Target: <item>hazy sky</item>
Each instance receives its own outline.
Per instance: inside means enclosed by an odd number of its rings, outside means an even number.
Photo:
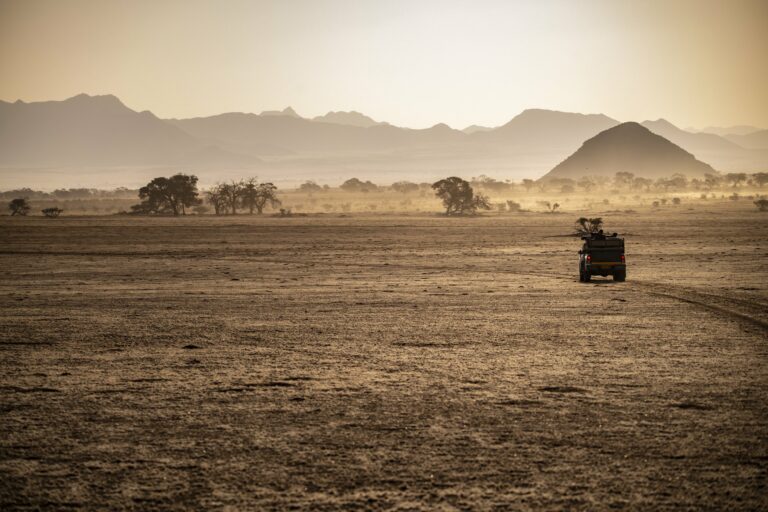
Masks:
[[[536,107],[581,112],[602,112],[621,120],[668,119],[681,126],[752,124],[768,128],[768,1],[622,1],[384,0],[168,1],[0,0],[0,99],[33,101],[64,98],[80,93],[115,94],[134,110],[150,110],[162,117],[191,117],[231,111],[258,111],[292,106],[303,116],[319,115],[331,110],[359,110],[379,120],[412,127],[426,127],[442,121],[458,129],[470,124],[501,125],[525,108]]]

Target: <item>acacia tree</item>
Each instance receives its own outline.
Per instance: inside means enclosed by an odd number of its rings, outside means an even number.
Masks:
[[[688,183],[688,179],[685,175],[678,173],[674,173],[667,181],[670,186],[674,188],[679,190],[683,190],[687,188]]]
[[[154,179],[139,190],[139,197],[143,201],[139,204],[132,206],[134,213],[154,214],[171,213],[174,215],[185,214],[187,208],[201,203],[198,197],[197,184],[198,178],[193,175],[177,174],[169,178],[159,177]]]
[[[722,182],[722,177],[719,175],[710,173],[706,173],[704,177],[704,186],[709,190],[717,188]]]
[[[559,203],[555,202],[556,203],[551,203],[548,201],[540,201],[539,204],[540,204],[548,209],[549,213],[553,213],[560,207]]]
[[[576,225],[575,229],[577,234],[582,235],[589,235],[598,232],[602,227],[603,222],[602,218],[591,218],[581,217],[576,220]]]
[[[419,189],[419,185],[415,183],[407,181],[400,181],[392,184],[390,187],[392,190],[402,194],[405,194],[417,192]]]
[[[364,182],[356,178],[352,178],[347,180],[341,185],[340,184],[340,189],[349,192],[365,192],[376,191],[379,187],[370,181],[366,181]]]
[[[55,218],[59,216],[63,213],[63,210],[57,207],[49,207],[51,208],[46,208],[41,210],[41,211],[45,217],[50,218]]]
[[[637,190],[644,190],[648,192],[653,184],[652,180],[648,178],[639,177],[635,177],[632,182],[632,187]]]
[[[583,189],[587,192],[589,192],[597,186],[597,182],[593,178],[585,176],[585,177],[580,178],[578,182],[577,181],[577,186]]]
[[[633,173],[627,172],[616,172],[614,178],[614,185],[618,188],[628,188],[632,186],[633,181],[635,177]]]
[[[316,192],[320,192],[324,189],[314,181],[307,181],[300,185],[298,189],[301,192],[307,193],[311,195],[311,194]]]
[[[435,194],[441,199],[446,210],[446,215],[459,214],[469,212],[473,213],[480,209],[491,210],[491,205],[487,196],[480,194],[475,195],[471,185],[466,181],[457,177],[450,177],[434,183],[431,187],[435,190]]]
[[[761,188],[768,183],[768,172],[760,172],[752,174],[751,178],[751,182],[757,187]]]
[[[263,212],[264,207],[268,204],[273,208],[278,207],[281,203],[276,194],[277,187],[271,183],[257,183],[256,178],[251,178],[243,184],[241,195],[241,202],[243,207],[249,209],[249,213],[253,214],[255,209],[260,216]]]
[[[227,204],[226,203],[226,199],[221,189],[221,185],[217,185],[205,192],[206,198],[209,204],[213,206],[216,215],[220,215],[225,212]]]
[[[229,208],[232,215],[237,214],[237,208],[240,202],[244,185],[243,181],[235,181],[233,180],[229,183],[222,183],[218,185],[224,205]]]
[[[523,179],[522,182],[523,187],[525,188],[526,192],[530,192],[531,188],[535,185],[535,181],[531,179]]]
[[[8,207],[11,212],[11,216],[18,215],[22,216],[26,216],[29,212],[31,210],[31,206],[26,198],[16,198],[9,202]]]
[[[747,181],[747,173],[729,173],[724,176],[726,181],[732,184],[733,188],[737,188],[741,183]]]

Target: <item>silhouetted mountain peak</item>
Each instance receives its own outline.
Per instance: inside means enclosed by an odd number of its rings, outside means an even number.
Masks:
[[[631,121],[625,122],[602,132],[597,136],[607,137],[623,137],[629,135],[646,135],[651,133],[649,129],[648,129],[638,122]],[[596,137],[589,140],[593,140],[598,137]]]
[[[329,111],[326,115],[314,117],[313,121],[352,126],[363,127],[369,127],[382,124],[359,112],[352,110],[354,111]]]
[[[647,120],[642,123],[643,126],[649,129],[653,132],[669,140],[679,146],[697,154],[702,153],[711,154],[712,152],[737,151],[742,149],[736,144],[718,135],[707,133],[692,133],[681,129],[665,119],[661,118],[654,121]]]
[[[265,111],[261,112],[260,116],[284,116],[296,118],[301,118],[292,107],[289,106],[284,109],[280,111]]]
[[[0,123],[14,126],[13,130],[0,131],[0,162],[8,165],[31,166],[62,165],[126,165],[169,164],[177,161],[200,144],[192,136],[158,118],[148,111],[139,113],[127,107],[114,95],[97,95],[80,94],[62,101],[50,101],[14,104],[9,108],[2,108]]]
[[[82,93],[63,101],[68,103],[87,104],[103,106],[109,106],[127,108],[121,101],[121,100],[114,95],[110,94],[104,95],[89,95],[85,93]]]
[[[464,133],[469,134],[480,132],[487,132],[493,130],[494,128],[478,125],[473,125],[475,124],[468,126],[462,130]]]
[[[546,119],[553,119],[567,117],[575,117],[596,118],[611,119],[603,114],[586,114],[571,112],[567,112],[555,110],[536,108],[529,108],[531,109],[526,109],[512,119],[529,119],[533,118]]]
[[[655,128],[662,129],[681,130],[679,128],[664,118],[660,118],[654,121],[647,120],[642,123],[642,125],[652,130]]]
[[[603,131],[584,142],[580,148],[546,175],[542,179],[561,178],[577,179],[584,176],[612,176],[617,172],[630,172],[639,176],[656,177],[669,176],[676,173],[699,176],[713,172],[712,167],[698,160],[691,154],[637,122],[625,122]]]

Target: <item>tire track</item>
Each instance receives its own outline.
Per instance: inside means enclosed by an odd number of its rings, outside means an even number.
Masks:
[[[632,285],[638,287],[646,293],[657,296],[673,299],[701,307],[728,317],[744,321],[763,330],[768,332],[768,307],[763,303],[736,298],[699,292],[671,285],[659,285],[635,280]]]

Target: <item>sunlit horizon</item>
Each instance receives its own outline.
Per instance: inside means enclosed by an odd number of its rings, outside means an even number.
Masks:
[[[355,111],[398,126],[422,129],[443,122],[458,130],[470,125],[499,126],[528,108],[604,114],[620,121],[665,119],[682,128],[741,125],[768,126],[768,98],[760,84],[768,83],[768,36],[763,28],[768,18],[768,3],[756,1],[591,2],[392,2],[298,1],[278,2],[93,2],[0,1],[0,100],[26,102],[60,100],[79,94],[113,94],[135,111],[149,110],[161,118],[203,117],[228,112],[258,112],[291,107],[307,119],[333,111]]]

